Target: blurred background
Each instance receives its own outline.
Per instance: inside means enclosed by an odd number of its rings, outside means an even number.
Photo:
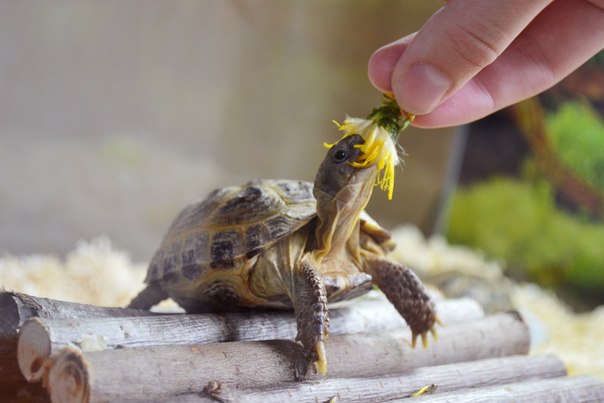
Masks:
[[[3,1],[0,6],[0,253],[16,255],[49,254],[64,256],[79,241],[105,235],[137,261],[148,262],[174,216],[182,208],[220,186],[239,184],[255,178],[286,178],[312,180],[325,152],[323,141],[335,141],[340,135],[331,120],[341,121],[348,115],[364,117],[381,97],[366,78],[367,59],[380,46],[416,30],[442,5],[442,0],[346,0],[238,1],[183,0],[73,1]],[[604,57],[599,55],[548,93],[465,127],[439,130],[408,129],[399,140],[407,153],[405,169],[397,174],[393,202],[382,192],[376,192],[367,210],[388,228],[409,224],[419,227],[424,235],[443,234],[450,243],[467,245],[502,263],[508,275],[556,289],[575,309],[587,309],[604,302],[604,69]]]
[[[560,83],[537,97],[527,100],[475,123],[470,127],[457,190],[451,200],[447,234],[449,242],[471,246],[505,262],[507,275],[516,279],[532,281],[553,290],[576,310],[583,311],[604,303],[604,52],[601,52]]]
[[[290,178],[312,180],[325,152],[323,141],[335,141],[340,135],[331,120],[342,121],[347,114],[364,117],[381,99],[366,77],[368,56],[380,46],[418,29],[441,4],[441,0],[403,1],[320,1],[137,1],[58,1],[3,1],[0,10],[0,251],[16,254],[49,253],[61,255],[72,249],[78,239],[88,239],[104,234],[138,260],[148,261],[177,211],[219,186],[239,184],[254,178]],[[389,228],[401,223],[415,223],[429,233],[433,229],[456,130],[409,130],[399,140],[409,155],[404,172],[398,174],[394,200],[388,203],[384,192],[376,192],[369,210]]]

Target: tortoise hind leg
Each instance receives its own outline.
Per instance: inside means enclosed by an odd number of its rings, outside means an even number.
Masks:
[[[148,286],[139,293],[129,304],[127,308],[135,309],[148,310],[155,305],[164,300],[168,298],[168,295],[161,287],[158,282],[151,282]]]
[[[301,261],[293,274],[293,283],[292,298],[296,316],[298,333],[296,339],[302,343],[306,360],[306,367],[302,369],[296,368],[296,378],[304,378],[309,364],[316,363],[318,371],[322,374],[327,373],[326,365],[325,344],[328,334],[328,315],[326,291],[321,277],[314,265],[310,261],[308,254]]]
[[[427,346],[427,332],[432,333],[436,337],[434,326],[438,320],[434,306],[423,285],[414,273],[406,266],[392,262],[388,260],[376,257],[367,259],[367,271],[373,278],[374,283],[378,286],[403,317],[412,330],[412,345],[415,346],[416,338],[421,335],[423,347]]]

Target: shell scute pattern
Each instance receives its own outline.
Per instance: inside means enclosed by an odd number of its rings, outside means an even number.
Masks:
[[[195,251],[191,249],[186,249],[181,252],[181,261],[183,266],[193,265],[196,261],[195,255]]]
[[[271,195],[268,189],[264,189],[258,186],[246,186],[226,201],[212,213],[212,222],[216,225],[237,225],[246,222],[255,222],[260,221],[266,218],[267,214],[281,210],[283,206],[283,201],[275,195]]]
[[[290,217],[279,215],[269,219],[265,224],[268,229],[270,238],[273,239],[280,239],[289,233],[291,228],[294,223]]]
[[[201,265],[197,264],[192,264],[188,265],[184,265],[181,270],[184,278],[191,281],[196,280],[201,275],[203,267]]]
[[[195,262],[208,262],[210,259],[210,253],[207,247],[210,238],[210,234],[207,232],[200,232],[192,236],[187,239],[187,248],[194,251],[195,255]]]
[[[216,189],[200,202],[194,203],[188,206],[181,211],[174,220],[168,230],[168,234],[173,234],[178,232],[192,229],[197,225],[204,222],[207,217],[219,206],[224,197],[236,190],[238,187],[226,187],[224,188]]]
[[[245,233],[246,245],[246,258],[250,259],[251,258],[259,254],[262,250],[263,246],[267,243],[270,238],[270,232],[265,224],[258,224],[257,225],[253,225],[247,228]]]
[[[316,202],[312,193],[313,183],[303,181],[272,180],[253,180],[242,186],[234,186],[218,189],[209,194],[206,199],[188,206],[176,217],[164,239],[162,245],[153,258],[148,273],[147,281],[178,279],[192,281],[202,277],[207,270],[227,270],[238,266],[262,252],[266,248],[302,227],[316,215],[315,206]]]
[[[210,260],[211,267],[215,269],[228,269],[235,266],[236,260],[244,255],[243,237],[240,231],[233,230],[229,230],[215,233],[211,241],[210,252],[211,259]]]
[[[282,190],[282,194],[286,202],[290,203],[294,202],[301,203],[305,202],[314,201],[313,190],[313,183],[305,181],[282,180],[280,181],[275,181],[277,186]]]

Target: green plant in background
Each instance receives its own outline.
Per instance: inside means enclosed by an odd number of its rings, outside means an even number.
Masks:
[[[596,296],[600,302],[604,302],[604,226],[602,222],[590,221],[584,216],[563,211],[556,203],[556,191],[539,171],[534,161],[530,158],[524,161],[524,171],[520,178],[513,179],[500,177],[457,191],[452,200],[448,237],[451,242],[466,244],[483,251],[492,257],[504,259],[512,272],[518,273],[545,286],[567,288],[586,295]],[[559,106],[557,110],[545,116],[545,130],[552,149],[565,166],[600,192],[604,192],[604,122],[595,109],[586,101],[567,101]]]
[[[566,165],[587,182],[604,192],[604,121],[588,102],[569,101],[564,103],[553,113],[549,113],[546,118],[547,133],[553,147],[560,158]]]
[[[595,294],[604,289],[604,226],[575,217],[557,208],[552,188],[546,181],[533,182],[500,177],[456,192],[453,199],[448,236],[451,242],[466,244],[482,250],[489,255],[505,259],[511,269],[521,269],[532,279],[544,285],[556,287],[563,284],[580,291]]]

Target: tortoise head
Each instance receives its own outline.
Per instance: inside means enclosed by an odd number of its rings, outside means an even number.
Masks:
[[[357,162],[362,155],[362,151],[355,146],[363,143],[364,141],[360,135],[355,134],[344,138],[330,148],[317,173],[314,185],[314,196],[320,202],[330,202],[336,200],[342,203],[348,204],[358,198],[362,194],[364,189],[371,189],[375,179],[376,171],[375,166],[363,167],[356,167],[352,164]]]
[[[344,138],[330,148],[316,175],[313,194],[317,200],[317,212],[320,222],[317,228],[317,235],[319,255],[325,255],[335,247],[345,245],[358,222],[359,217],[370,199],[377,173],[377,168],[375,164],[367,166],[355,166],[363,152],[354,146],[364,143],[362,136],[355,134]]]

